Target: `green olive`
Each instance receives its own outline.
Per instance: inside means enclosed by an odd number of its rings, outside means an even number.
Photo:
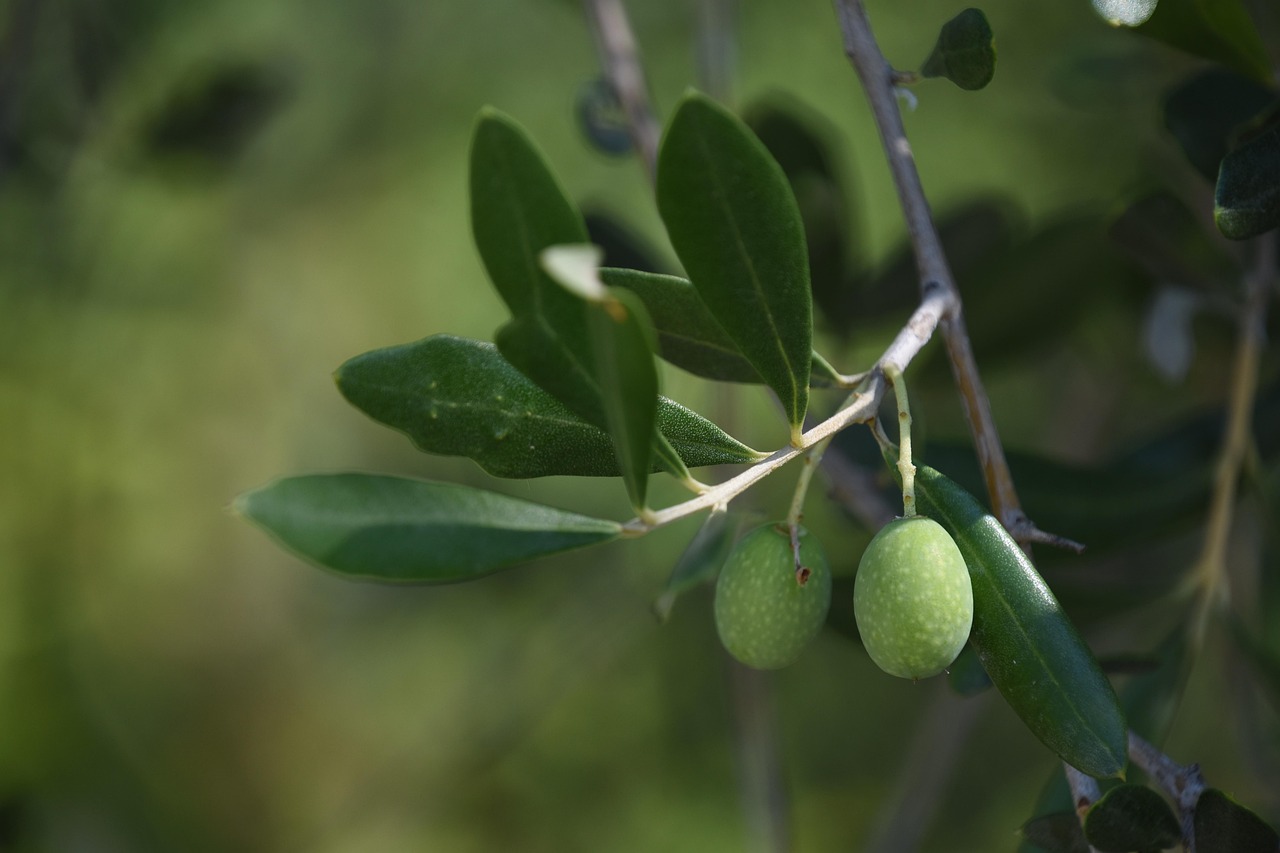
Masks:
[[[878,667],[895,676],[918,679],[939,674],[954,661],[969,637],[973,618],[973,593],[968,569],[957,545],[943,527],[931,519],[918,516],[894,520],[883,527],[869,543],[860,561],[854,587],[855,618],[866,650]]]
[[[755,528],[739,541],[725,563],[717,580],[714,607],[717,628],[723,645],[736,659],[749,666],[760,669],[776,669],[792,663],[823,626],[830,603],[831,573],[818,539],[799,528],[799,553],[802,567],[798,572],[787,525],[779,522]]]

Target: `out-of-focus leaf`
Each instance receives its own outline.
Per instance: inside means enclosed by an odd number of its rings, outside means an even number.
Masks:
[[[1077,816],[1073,811],[1062,811],[1043,815],[1030,819],[1020,829],[1025,842],[1019,849],[1019,853],[1089,853],[1089,847]]]
[[[1235,802],[1222,792],[1215,789],[1208,789],[1199,797],[1194,816],[1195,845],[1197,853],[1274,853],[1280,845],[1280,837],[1275,830],[1251,810]]]
[[[1220,231],[1230,239],[1239,240],[1251,238],[1280,226],[1280,108],[1269,115],[1264,124],[1225,156],[1220,167],[1215,193],[1214,219]]]
[[[807,408],[812,354],[812,317],[809,269],[803,227],[793,194],[779,166],[740,120],[705,96],[694,92],[684,97],[666,131],[659,155],[657,183],[658,206],[675,250],[708,309],[779,398],[795,438],[798,434]]]
[[[984,13],[975,7],[963,11],[943,25],[933,49],[921,68],[923,77],[945,77],[964,90],[980,90],[990,82],[994,75],[996,56],[992,29]]]
[[[1127,764],[1127,727],[1112,687],[1089,649],[1023,551],[993,516],[971,495],[931,467],[919,465],[916,478],[917,500],[921,513],[940,523],[953,536],[968,566],[973,583],[974,621],[970,639],[992,681],[1029,730],[1067,763],[1099,779],[1120,775]]]
[[[1224,68],[1209,68],[1191,77],[1168,94],[1163,103],[1164,124],[1177,141],[1192,165],[1209,181],[1217,181],[1220,165],[1229,149],[1236,130],[1274,103],[1280,94],[1251,77]]]
[[[553,475],[612,476],[620,475],[611,440],[605,432],[579,418],[508,363],[493,344],[447,335],[438,335],[412,343],[375,350],[347,360],[334,375],[339,389],[347,400],[374,419],[407,435],[419,449],[431,453],[469,457],[494,476],[523,478]],[[658,424],[689,467],[756,462],[760,455],[728,436],[711,422],[669,399],[659,398]]]
[[[605,79],[597,78],[582,85],[577,93],[575,111],[581,133],[594,149],[609,156],[620,157],[630,153],[633,145],[626,117],[612,85]]]
[[[1269,65],[1265,48],[1242,0],[1160,0],[1150,17],[1136,28],[1137,32],[1194,55],[1217,62],[1261,80],[1267,80]],[[1150,0],[1113,0],[1113,2],[1146,3]]]
[[[712,512],[681,554],[662,592],[653,605],[655,613],[662,622],[668,619],[678,597],[699,585],[713,581],[733,547],[740,527],[740,518],[722,510]]]
[[[460,485],[367,474],[347,473],[284,478],[238,497],[233,508],[265,530],[287,548],[309,561],[354,579],[435,584],[466,581],[540,557],[617,538],[622,531],[619,524]]]
[[[988,262],[1005,254],[1013,244],[1019,218],[1011,204],[1000,198],[978,198],[966,202],[941,214],[936,223],[943,249],[961,291],[967,296],[974,275]],[[919,279],[914,252],[909,244],[903,243],[861,288],[849,288],[858,294],[852,308],[853,316],[870,318],[895,310],[910,310],[919,302]]]
[[[1167,191],[1159,190],[1142,196],[1129,205],[1108,226],[1108,235],[1127,250],[1132,257],[1157,281],[1202,290],[1231,289],[1234,294],[1240,275],[1239,266],[1214,243],[1194,215],[1182,201]]]
[[[1152,670],[1132,676],[1119,692],[1120,701],[1131,730],[1159,747],[1166,739],[1189,675],[1191,662],[1187,654],[1187,629],[1185,624],[1179,624],[1160,644],[1153,654],[1158,665]]]
[[[1089,809],[1084,826],[1085,836],[1092,846],[1103,853],[1155,853],[1176,845],[1181,840],[1181,830],[1178,820],[1168,804],[1157,792],[1143,786],[1124,783],[1108,791]]]
[[[967,697],[981,693],[993,686],[990,678],[983,668],[976,649],[971,644],[966,644],[957,658],[948,669],[948,683],[950,688],[959,695]]]
[[[1032,817],[1024,823],[1021,832],[1023,840],[1016,853],[1088,853],[1088,848],[1079,819],[1074,810],[1070,788],[1061,764],[1056,764],[1040,790],[1031,811]]]
[[[752,105],[743,118],[781,167],[795,195],[805,230],[814,300],[832,331],[847,338],[857,317],[855,308],[856,290],[851,280],[852,266],[864,258],[862,234],[857,227],[856,207],[848,191],[836,144],[837,132],[821,114],[800,108],[793,100],[784,105],[768,101]]]
[[[1232,619],[1232,631],[1237,647],[1248,662],[1262,691],[1270,705],[1276,712],[1280,714],[1280,653],[1270,648],[1237,620]]]
[[[703,303],[696,289],[684,278],[625,269],[601,269],[601,278],[607,285],[632,290],[643,302],[655,326],[660,354],[665,360],[695,375],[726,382],[763,383],[762,379]],[[810,380],[811,387],[825,387],[832,383],[828,367],[815,352]]]
[[[659,253],[643,239],[614,215],[598,210],[590,210],[583,214],[590,242],[601,247],[604,251],[603,268],[623,268],[654,273],[669,272],[669,264],[663,262]]]

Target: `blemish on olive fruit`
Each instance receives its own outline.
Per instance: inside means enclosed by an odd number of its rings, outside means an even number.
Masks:
[[[725,563],[717,580],[714,607],[717,628],[723,645],[736,659],[749,666],[760,669],[773,669],[786,666],[794,661],[822,627],[830,604],[831,576],[827,560],[817,539],[802,528],[799,532],[799,555],[803,568],[798,572],[786,525],[770,523],[752,530],[739,541]]]
[[[969,637],[973,616],[973,596],[969,573],[958,547],[943,527],[930,519],[920,516],[895,520],[884,526],[869,543],[860,561],[854,588],[855,618],[866,650],[878,667],[895,676],[914,679],[926,678],[940,673],[953,662]]]

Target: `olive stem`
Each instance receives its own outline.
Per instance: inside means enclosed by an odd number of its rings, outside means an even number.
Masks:
[[[903,506],[903,518],[911,518],[917,515],[915,496],[915,479],[916,469],[912,460],[911,428],[912,424],[907,390],[902,372],[894,365],[886,365],[885,375],[893,387],[898,409],[899,433],[899,453],[898,466],[902,482]]]
[[[1198,764],[1181,765],[1131,730],[1128,736],[1128,750],[1131,761],[1137,766],[1174,801],[1178,809],[1184,844],[1189,853],[1194,853],[1194,814],[1200,796],[1207,786]]]
[[[807,574],[800,555],[799,533],[805,499],[814,474],[831,439],[829,437],[811,446],[804,456],[803,466],[799,474],[788,514],[786,519],[798,580],[802,585],[807,579]]]

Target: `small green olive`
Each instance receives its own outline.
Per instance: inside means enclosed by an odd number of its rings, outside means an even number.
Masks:
[[[883,527],[869,543],[860,561],[854,587],[855,618],[866,650],[878,667],[895,676],[918,679],[939,674],[954,661],[969,637],[973,616],[973,596],[970,578],[962,553],[946,530],[934,520],[918,516],[894,520]]]
[[[798,573],[786,523],[776,523],[755,528],[739,541],[725,563],[717,579],[714,608],[717,627],[723,645],[736,659],[749,666],[760,669],[776,669],[792,663],[823,626],[830,603],[831,575],[827,561],[817,538],[799,529],[799,552],[803,569]]]

